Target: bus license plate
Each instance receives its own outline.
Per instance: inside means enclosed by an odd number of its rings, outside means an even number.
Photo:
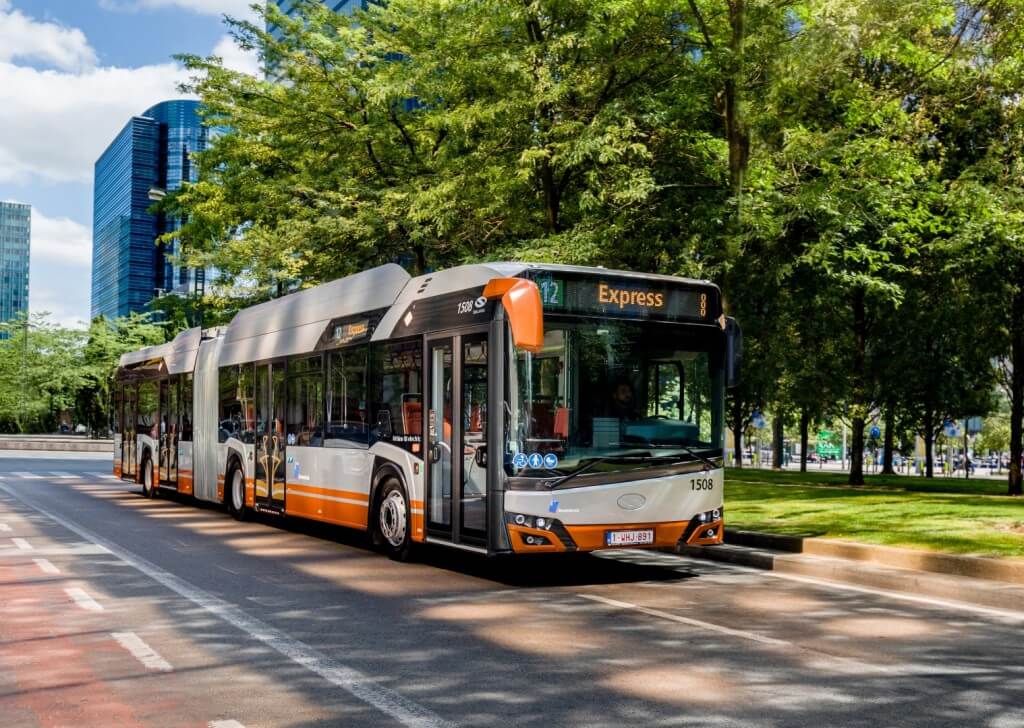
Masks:
[[[643,529],[639,530],[606,531],[606,546],[630,546],[649,545],[654,543],[654,529]]]

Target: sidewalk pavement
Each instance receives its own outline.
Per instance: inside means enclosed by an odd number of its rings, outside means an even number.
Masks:
[[[833,539],[803,538],[726,529],[725,544],[705,547],[682,547],[678,552],[686,555],[794,575],[838,581],[870,588],[1015,611],[1024,611],[1024,560],[987,558],[930,552],[919,550],[861,544]]]

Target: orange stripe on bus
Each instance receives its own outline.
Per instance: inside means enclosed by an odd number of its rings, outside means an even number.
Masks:
[[[425,540],[424,521],[424,514],[420,513],[411,513],[411,539],[416,542],[421,542]]]
[[[369,498],[368,493],[344,490],[325,488],[301,484],[286,483],[286,492],[293,492],[346,498],[368,502]]]
[[[365,529],[368,522],[368,505],[358,505],[316,498],[299,497],[287,500],[286,514],[325,522],[333,524]]]

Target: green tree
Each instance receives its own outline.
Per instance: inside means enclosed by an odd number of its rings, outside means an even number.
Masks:
[[[44,312],[28,316],[22,315],[0,326],[0,332],[7,337],[0,339],[0,428],[19,433],[54,431],[59,426],[61,414],[74,408],[76,390],[81,386],[82,376],[75,363],[82,343],[82,332],[61,327],[48,320],[49,314]]]

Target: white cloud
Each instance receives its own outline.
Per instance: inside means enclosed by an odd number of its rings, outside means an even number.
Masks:
[[[32,313],[50,312],[51,320],[63,326],[79,327],[88,324],[90,307],[91,255],[91,234],[85,225],[65,217],[51,217],[33,207],[31,225],[29,308]]]
[[[111,67],[90,69],[81,73],[68,73],[0,63],[0,127],[4,132],[0,137],[0,182],[17,182],[32,177],[53,181],[91,181],[95,161],[129,119],[161,101],[182,96],[175,87],[187,77],[187,71],[175,64],[161,64],[130,69]]]
[[[67,217],[52,218],[47,216],[37,209],[33,209],[31,224],[31,243],[30,254],[32,262],[46,262],[91,267],[92,245],[91,233],[87,227]]]
[[[91,273],[89,268],[80,269],[67,266],[49,269],[46,276],[38,275],[33,264],[30,276],[29,309],[32,314],[47,312],[51,313],[50,320],[62,326],[73,328],[82,328],[88,325],[91,310],[90,291]]]
[[[9,0],[0,0],[0,62],[10,62],[16,60],[27,61],[68,71],[75,71],[90,68],[96,64],[96,52],[89,44],[83,32],[77,28],[69,28],[53,22],[36,20],[11,7]]]
[[[260,68],[258,56],[255,52],[242,50],[230,36],[224,36],[213,49],[212,55],[222,58],[224,67],[236,71],[254,76],[260,76]]]
[[[100,6],[108,10],[133,12],[166,8],[176,8],[201,14],[219,16],[226,14],[236,18],[253,20],[257,17],[250,7],[256,0],[100,0]]]

